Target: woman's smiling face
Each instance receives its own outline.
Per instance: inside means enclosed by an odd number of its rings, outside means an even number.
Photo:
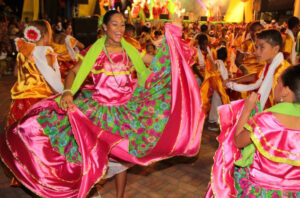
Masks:
[[[120,43],[125,31],[125,20],[122,14],[117,13],[113,15],[112,15],[108,23],[107,24],[103,24],[104,29],[106,32],[107,38],[107,42],[112,44],[116,44]]]

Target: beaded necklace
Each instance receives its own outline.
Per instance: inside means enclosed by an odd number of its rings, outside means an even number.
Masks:
[[[114,63],[113,61],[110,57],[105,45],[104,46],[103,48],[106,56],[109,60],[111,64],[109,64],[109,65],[111,69],[111,71],[114,77],[115,81],[118,85],[118,87],[125,87],[127,85],[128,81],[128,76],[127,79],[124,85],[121,85],[117,80],[113,71],[112,65],[116,65],[115,61]],[[126,64],[128,67],[128,59],[129,59],[122,45],[122,57],[123,57],[122,61],[123,63],[126,57],[127,60]]]

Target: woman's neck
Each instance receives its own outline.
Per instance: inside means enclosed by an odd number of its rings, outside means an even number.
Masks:
[[[119,42],[115,42],[108,39],[105,41],[105,46],[108,47],[121,47],[121,43]]]

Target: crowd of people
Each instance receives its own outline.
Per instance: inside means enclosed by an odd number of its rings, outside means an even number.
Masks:
[[[206,197],[229,197],[233,195],[240,197],[298,197],[300,193],[299,154],[300,148],[297,142],[300,132],[300,128],[297,124],[300,118],[299,100],[300,80],[300,20],[296,17],[291,17],[284,23],[253,21],[249,23],[231,23],[189,22],[183,23],[181,18],[175,13],[172,24],[155,20],[138,25],[116,10],[108,10],[104,16],[98,31],[98,40],[90,46],[85,46],[72,35],[72,22],[61,19],[51,25],[47,19],[17,23],[16,17],[6,15],[1,18],[0,39],[0,76],[15,74],[17,79],[11,90],[12,101],[4,132],[0,139],[1,150],[0,155],[3,162],[13,173],[12,185],[23,185],[38,195],[44,197],[84,197],[88,195],[95,184],[102,179],[115,176],[117,197],[124,197],[126,182],[126,170],[136,164],[145,165],[177,155],[192,156],[197,154],[200,146],[203,124],[206,118],[209,131],[220,131],[218,139],[220,146],[215,155],[211,176],[211,180]]]

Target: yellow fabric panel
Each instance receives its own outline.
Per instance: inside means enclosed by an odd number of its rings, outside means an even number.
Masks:
[[[89,16],[93,16],[96,3],[97,2],[99,1],[97,0],[88,0],[88,4],[79,4],[78,8],[79,10],[78,16],[81,17]]]
[[[72,59],[68,52],[68,51],[65,44],[59,44],[52,42],[51,45],[53,49],[55,52],[56,54],[57,52],[57,59],[60,61],[71,61]]]
[[[239,23],[243,21],[244,3],[240,0],[230,0],[230,3],[225,16],[225,21],[228,22],[235,22]]]
[[[36,20],[38,19],[39,11],[39,0],[24,0],[22,14],[22,21],[25,21],[25,18],[28,17],[30,21],[31,20]]]
[[[11,93],[12,99],[36,98],[46,98],[52,95],[54,93],[38,70],[34,62],[33,58],[26,58],[22,53],[18,53],[17,58],[17,72],[18,74],[17,81],[14,85],[11,90]]]
[[[245,14],[245,22],[248,23],[253,21],[253,0],[248,0],[245,4],[244,10]]]
[[[72,58],[69,54],[68,50],[66,46],[66,44],[60,44],[53,42],[52,41],[51,46],[55,52],[56,54],[57,52],[57,59],[60,61],[71,61],[72,59]],[[73,47],[75,47],[77,40],[75,38],[71,38],[70,41],[70,45]]]
[[[253,21],[253,0],[249,0],[246,2],[244,2],[240,0],[230,0],[230,3],[225,16],[225,21],[228,22],[235,22],[239,23],[243,21],[244,16],[245,14],[245,22],[247,23]]]
[[[292,53],[293,43],[293,39],[290,35],[286,34],[285,33],[285,38],[284,40],[283,47],[282,51],[285,53],[290,54]]]
[[[298,17],[299,19],[300,17],[300,0],[295,0],[294,9],[294,16]]]

